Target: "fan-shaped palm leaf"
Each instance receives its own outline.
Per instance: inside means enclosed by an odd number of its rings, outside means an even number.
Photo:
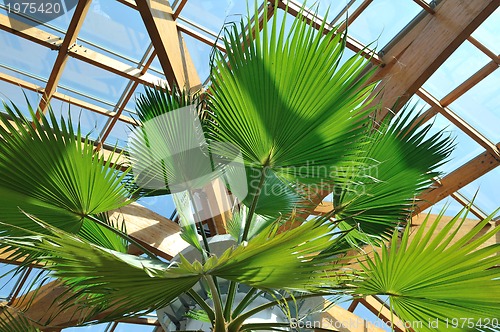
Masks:
[[[493,227],[484,234],[483,229],[490,221],[492,216],[479,223],[469,232],[461,238],[456,237],[461,223],[465,222],[465,216],[461,222],[460,214],[455,217],[439,231],[437,229],[442,217],[441,213],[427,230],[428,216],[412,239],[410,227],[407,227],[399,243],[398,231],[394,233],[390,246],[383,248],[381,255],[377,254],[363,263],[363,280],[358,284],[357,291],[362,295],[389,295],[390,304],[400,318],[408,322],[422,322],[423,326],[418,330],[425,331],[437,330],[442,331],[453,330],[468,331],[481,329],[477,323],[487,325],[487,320],[500,317],[500,307],[497,302],[500,297],[500,273],[497,266],[500,262],[500,250],[498,244],[484,245],[486,241],[500,232],[500,226]],[[464,318],[475,323],[474,326],[452,326],[451,322],[452,318]],[[428,322],[437,320],[438,326],[429,326]]]
[[[99,313],[103,320],[110,320],[120,317],[132,315],[145,311],[151,311],[165,306],[182,293],[187,291],[199,280],[200,276],[180,267],[173,268],[163,262],[134,256],[101,247],[88,242],[77,236],[58,229],[32,216],[28,216],[50,234],[45,234],[23,230],[30,235],[19,237],[1,237],[0,242],[10,250],[14,251],[16,255],[29,255],[37,258],[30,260],[44,265],[44,269],[52,271],[51,275],[62,280],[67,287],[64,300],[60,305],[61,311],[73,306],[83,306],[91,309],[88,315],[92,316]],[[14,228],[10,225],[1,224],[6,228]]]
[[[0,219],[27,229],[35,225],[24,214],[20,213],[19,208],[43,218],[59,228],[76,233],[80,228],[85,217],[115,209],[127,204],[128,193],[121,182],[126,172],[119,176],[116,170],[111,167],[116,156],[112,156],[107,160],[95,153],[92,143],[86,138],[82,138],[80,130],[74,131],[71,121],[67,122],[61,119],[60,124],[50,109],[48,118],[42,114],[40,123],[36,118],[33,109],[28,105],[33,121],[29,121],[15,105],[11,107],[4,103],[6,113],[0,116],[1,123],[0,130],[0,175],[2,179],[0,186],[2,201],[0,208]]]
[[[214,141],[231,143],[239,148],[248,167],[254,168],[258,176],[248,178],[248,198],[245,202],[249,205],[261,192],[268,177],[263,169],[268,169],[283,183],[275,182],[274,186],[280,186],[288,189],[298,181],[302,183],[331,183],[330,170],[335,166],[339,172],[345,165],[352,166],[360,147],[357,143],[365,131],[366,116],[369,110],[364,105],[374,85],[364,85],[371,75],[362,73],[368,61],[358,54],[341,65],[344,46],[343,37],[333,31],[326,34],[323,26],[318,31],[298,18],[288,32],[286,22],[278,22],[278,14],[271,21],[255,22],[255,31],[263,30],[260,34],[245,30],[243,21],[240,27],[230,25],[226,30],[225,47],[227,51],[227,59],[221,54],[217,54],[211,77],[212,82],[208,102],[214,125],[210,129],[209,137]],[[279,200],[273,204],[273,194],[261,199],[256,206],[257,213],[261,213],[261,205],[274,205],[273,216],[282,212],[290,212],[293,207],[289,200]],[[343,177],[339,176],[335,181],[341,181]]]
[[[336,187],[334,191],[334,209],[336,217],[345,220],[339,226],[343,229],[356,228],[349,236],[361,235],[359,231],[372,235],[380,235],[391,234],[393,229],[398,223],[406,221],[413,210],[416,195],[431,185],[433,177],[439,175],[434,170],[445,162],[453,147],[451,140],[441,131],[427,138],[430,129],[433,124],[422,125],[412,107],[406,107],[393,119],[387,118],[379,129],[374,131],[368,138],[369,143],[366,151],[362,154],[363,166],[359,168],[350,182]]]
[[[171,192],[171,185],[192,181],[213,171],[205,140],[203,135],[201,123],[195,124],[193,120],[198,116],[199,101],[197,96],[180,90],[175,85],[171,91],[161,87],[146,88],[145,93],[138,98],[136,109],[142,127],[135,128],[129,139],[130,158],[132,165],[133,176],[129,182],[136,195],[153,196],[168,194]],[[201,186],[205,183],[202,179],[201,183],[191,183],[192,188]]]

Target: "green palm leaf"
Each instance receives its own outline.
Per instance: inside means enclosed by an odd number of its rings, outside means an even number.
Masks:
[[[88,242],[77,236],[58,229],[32,216],[28,216],[50,234],[45,234],[23,230],[30,235],[19,237],[1,237],[0,242],[10,250],[14,250],[16,255],[30,255],[37,258],[30,260],[44,265],[45,269],[52,271],[51,275],[62,280],[67,287],[66,298],[60,305],[61,311],[73,306],[81,306],[90,309],[90,317],[99,313],[103,320],[110,320],[121,317],[134,315],[144,311],[149,312],[167,305],[178,296],[192,287],[201,277],[182,267],[172,267],[158,260],[153,260],[134,256],[101,247]],[[10,225],[1,224],[6,228],[14,228]]]
[[[394,227],[401,222],[405,222],[413,210],[416,196],[431,185],[433,177],[439,174],[433,170],[442,165],[453,149],[452,141],[441,131],[425,139],[433,124],[422,126],[418,119],[418,114],[413,117],[414,108],[406,106],[396,118],[386,120],[368,139],[367,150],[362,155],[363,166],[359,170],[347,184],[336,187],[334,197],[334,208],[336,217],[344,221],[338,225],[343,229],[351,229],[354,225],[355,229],[349,236],[355,241],[360,239],[369,240],[362,233],[373,235],[390,235]]]
[[[99,246],[119,252],[123,253],[127,252],[129,243],[124,237],[120,236],[115,232],[95,222],[85,218],[79,231],[77,234],[84,239]],[[124,221],[119,219],[115,222],[111,221],[106,213],[102,213],[95,218],[99,219],[103,223],[122,232],[124,234],[126,234],[126,229]]]
[[[366,131],[364,124],[369,111],[365,106],[374,84],[364,86],[370,75],[362,73],[368,61],[358,54],[340,65],[344,47],[344,38],[333,31],[326,34],[323,26],[317,31],[301,19],[296,19],[290,31],[286,31],[286,22],[278,22],[278,14],[271,21],[255,22],[256,26],[251,32],[244,30],[245,22],[226,28],[225,47],[227,51],[227,60],[222,53],[216,54],[208,102],[209,108],[213,115],[213,125],[209,130],[209,137],[216,142],[228,142],[240,149],[246,164],[258,177],[248,176],[249,198],[243,202],[249,204],[260,193],[256,185],[265,169],[273,173],[274,177],[264,174],[264,178],[268,178],[287,190],[296,186],[296,181],[303,183],[331,183],[332,167],[341,173],[343,168],[357,162],[355,157],[361,148],[357,143]],[[273,211],[266,209],[266,213],[276,215],[280,212],[290,212],[298,198],[279,200],[274,204],[274,195],[270,194],[257,202],[256,213],[262,213],[261,204],[275,205]],[[333,180],[341,182],[342,175]],[[262,27],[262,32],[253,34]]]
[[[0,207],[0,220],[28,229],[34,225],[25,215],[19,212],[19,208],[50,221],[54,226],[72,232],[78,232],[85,217],[115,209],[127,204],[128,193],[121,182],[126,174],[118,175],[116,170],[111,167],[115,157],[110,157],[107,161],[96,153],[92,144],[87,138],[82,138],[80,130],[74,131],[71,121],[66,123],[63,119],[57,119],[50,109],[48,117],[41,115],[41,122],[37,121],[33,109],[28,105],[33,121],[28,120],[15,105],[9,106],[4,103],[4,108],[7,113],[0,116],[0,141],[0,173],[2,180],[0,184],[0,192],[3,201]]]
[[[186,128],[188,124],[183,122],[182,114],[186,114],[183,108],[189,107],[198,108],[199,98],[181,90],[174,86],[171,92],[163,87],[146,88],[145,94],[140,96],[137,101],[136,111],[140,121],[141,127],[135,129],[129,139],[130,159],[133,166],[133,176],[129,176],[127,183],[137,196],[154,196],[170,194],[171,190],[168,184],[183,181],[180,177],[184,176],[191,180],[211,172],[211,165],[201,162],[206,157],[206,153],[195,154],[184,151],[175,157],[173,150],[180,147],[190,151],[193,146],[200,146],[201,127],[197,128],[200,132],[194,132]],[[186,173],[192,169],[193,174]],[[175,113],[182,109],[178,116]]]
[[[204,269],[207,274],[246,284],[256,288],[273,289],[281,289],[293,291],[302,291],[327,292],[345,285],[352,278],[338,269],[342,266],[335,258],[344,251],[338,248],[343,240],[341,234],[332,232],[333,224],[320,218],[309,221],[294,229],[278,234],[269,227],[252,238],[248,242],[227,250],[219,257],[214,256],[206,262]]]
[[[457,330],[451,326],[451,318],[470,318],[474,323],[500,317],[500,307],[497,302],[500,297],[500,273],[497,267],[500,262],[500,246],[496,244],[480,247],[489,239],[500,231],[500,225],[483,234],[483,230],[495,213],[474,227],[471,231],[461,238],[456,237],[458,230],[465,219],[460,221],[461,212],[439,231],[436,230],[441,221],[442,214],[425,230],[429,218],[428,216],[410,241],[410,226],[406,229],[399,244],[398,232],[394,233],[390,246],[383,248],[381,255],[377,254],[372,258],[368,257],[362,271],[363,279],[356,288],[360,295],[389,295],[390,304],[400,318],[408,322],[424,322],[422,331],[434,330],[425,324],[438,319],[438,331]],[[473,328],[457,328],[461,331],[479,330],[479,324]]]

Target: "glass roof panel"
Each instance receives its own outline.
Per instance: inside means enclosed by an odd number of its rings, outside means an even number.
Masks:
[[[495,12],[488,17],[472,35],[475,38],[487,47],[496,54],[500,54],[500,7]]]
[[[51,72],[57,53],[52,51],[48,48],[37,44],[28,40],[14,35],[3,30],[0,30],[0,44],[3,50],[0,53],[0,65],[9,67],[27,72],[45,79],[48,78]]]
[[[469,199],[471,199],[477,194],[474,203],[476,205],[487,214],[490,214],[500,207],[500,168],[497,167],[458,191]]]
[[[125,109],[128,113],[127,116],[131,116],[137,119],[138,118],[136,114],[136,103],[138,98],[145,93],[145,86],[141,84],[139,84],[135,90],[133,95],[129,100],[126,105]]]
[[[74,89],[68,86],[64,86],[58,85],[58,91],[66,96],[73,98],[73,97],[78,100],[91,103],[93,105],[103,108],[108,111],[113,111],[114,107],[115,107],[114,103],[97,98]]]
[[[243,14],[246,18],[247,10],[247,6],[246,1],[242,0],[209,1],[201,0],[189,0],[182,10],[180,16],[197,23],[202,26],[207,28],[217,34],[221,29],[225,22],[239,22]],[[253,12],[253,1],[249,1],[250,12]]]
[[[59,86],[70,87],[71,88],[82,93],[113,104],[117,101],[123,92],[128,81],[127,79],[109,72],[97,67],[75,59],[73,58],[69,58],[64,71],[60,79]]]
[[[48,270],[42,270],[38,268],[32,268],[27,277],[20,291],[19,296],[26,294],[43,285],[45,285],[55,280],[55,278],[49,276]]]
[[[374,0],[361,14],[355,21],[351,23],[347,30],[349,35],[366,45],[373,43],[373,48],[380,50],[384,46],[404,28],[416,15],[422,11],[421,7],[411,0],[402,0],[398,1],[388,0]]]
[[[362,304],[358,304],[353,312],[355,314],[364,319],[369,323],[385,331],[390,332],[391,330],[390,326],[389,326],[372,312],[363,305]]]
[[[40,100],[41,95],[33,91],[22,88],[4,81],[0,80],[0,101],[5,101],[9,106],[11,101],[20,109],[22,113],[30,118],[29,113],[27,106],[26,97],[33,108],[37,107]],[[2,113],[3,111],[3,105],[2,107]]]
[[[19,80],[21,82],[35,85],[39,87],[44,87],[46,83],[47,79],[34,75],[24,71],[13,68],[4,64],[0,63],[0,73],[1,73]],[[14,84],[16,87],[22,85]],[[2,90],[0,90],[0,93],[2,93]]]
[[[156,326],[146,325],[131,324],[123,323],[119,323],[114,332],[150,332],[154,330]]]
[[[150,74],[159,78],[166,81],[166,77],[164,73],[158,58],[159,57],[155,56],[148,69],[146,73]]]
[[[94,0],[88,12],[79,34],[78,38],[94,43],[106,49],[110,52],[115,52],[138,61],[142,58],[150,42],[145,26],[138,12],[131,8],[116,1],[107,1]]]
[[[435,71],[431,77],[426,81],[423,87],[433,95],[439,99],[441,99],[489,62],[491,59],[484,54],[468,41],[465,41],[444,63],[439,69]]]
[[[167,218],[170,218],[175,209],[175,205],[171,196],[172,195],[164,195],[166,196],[149,197],[145,197],[141,198],[136,202],[158,214]]]
[[[73,327],[62,329],[62,331],[67,332],[104,332],[109,323],[102,323],[100,324],[92,325],[80,327]]]
[[[131,132],[132,125],[121,121],[117,121],[114,125],[110,133],[106,139],[105,144],[113,147],[115,146],[123,149],[127,147],[128,137]]]
[[[450,108],[494,143],[500,142],[500,95],[498,89],[500,82],[500,71],[497,70],[488,76],[450,105]]]
[[[434,122],[433,126],[427,136],[428,138],[440,130],[444,130],[445,134],[451,136],[454,140],[455,146],[448,160],[450,160],[436,170],[443,172],[443,175],[448,174],[484,151],[484,148],[481,146],[466,134],[450,122],[443,116],[438,114],[430,121]]]
[[[189,35],[183,34],[184,39],[187,47],[189,51],[190,56],[199,76],[202,83],[209,77],[210,71],[209,65],[210,63],[210,55],[212,51],[212,47],[202,42],[197,40]]]
[[[305,3],[313,12],[316,11],[318,12],[318,16],[323,18],[328,11],[328,15],[326,16],[328,23],[339,24],[346,20],[346,11],[350,16],[363,2],[363,0],[328,0],[310,1],[296,0],[295,3],[302,5]]]
[[[19,274],[15,275],[12,271],[15,267],[14,265],[0,263],[0,302],[4,301],[9,299],[10,295],[14,289],[18,280],[22,276]]]

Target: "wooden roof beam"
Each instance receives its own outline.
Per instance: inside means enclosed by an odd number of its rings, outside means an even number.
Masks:
[[[493,169],[500,165],[500,159],[497,155],[487,151],[485,151],[471,160],[439,180],[439,185],[427,190],[419,196],[420,201],[417,204],[416,213],[423,211],[441,200],[457,191]],[[500,142],[496,145],[499,150],[500,148]]]
[[[486,55],[489,57],[498,64],[500,64],[500,56],[499,56],[494,53],[488,48],[483,44],[473,37],[471,36],[470,36],[466,39]]]
[[[67,62],[69,49],[75,44],[77,37],[90,6],[92,0],[82,0],[77,4],[65,36],[62,43],[59,48],[57,56],[53,66],[37,110],[37,118],[40,119],[39,111],[45,113],[51,98],[56,89]]]
[[[479,144],[496,156],[500,156],[500,151],[497,146],[488,139],[477,130],[447,107],[443,106],[438,100],[425,90],[423,88],[419,88],[416,94],[420,97],[434,108],[452,123],[464,132]]]
[[[47,47],[53,50],[58,50],[63,42],[63,40],[59,37],[51,34],[35,27],[20,21],[14,19],[5,15],[0,14],[0,29],[14,34],[18,36],[26,39],[36,43],[42,46]]]
[[[443,0],[434,9],[435,13],[424,17],[400,38],[397,43],[384,52],[382,59],[384,66],[379,69],[373,80],[381,80],[376,92],[383,90],[376,102],[380,103],[380,110],[376,115],[376,119],[380,120],[388,114],[388,109],[392,109],[397,101],[400,108],[444,62],[470,35],[499,5],[499,0],[470,1],[454,0]]]
[[[172,9],[167,2],[159,0],[137,0],[136,5],[150,37],[167,80],[171,86],[176,85],[181,88],[186,88],[193,91],[201,89],[201,82],[192,63],[174,19]]]

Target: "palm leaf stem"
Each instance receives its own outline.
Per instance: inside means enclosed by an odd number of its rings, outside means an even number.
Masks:
[[[203,243],[205,250],[202,251],[202,263],[204,264],[207,258],[208,258],[208,254],[206,253],[210,253],[210,249],[207,237],[203,228],[203,226],[201,218],[196,207],[194,198],[191,192],[191,190],[187,190],[189,197],[189,198],[193,205],[194,209],[194,215],[196,224],[198,224],[199,230],[201,234]]]
[[[235,281],[230,281],[229,288],[228,287],[227,297],[224,309],[224,315],[225,319],[229,321],[231,317],[231,309],[233,305],[237,289],[237,285]]]
[[[210,276],[205,276],[205,279],[207,282],[211,292],[214,305],[215,313],[214,332],[226,332],[223,308],[219,294],[218,288],[217,288],[213,278]]]
[[[247,240],[251,224],[252,219],[256,209],[257,205],[264,183],[266,176],[266,168],[269,164],[269,157],[268,157],[262,168],[262,173],[259,182],[258,186],[256,189],[255,193],[253,195],[252,202],[248,212],[247,219],[245,223],[244,230],[241,240],[241,242],[243,242]]]

